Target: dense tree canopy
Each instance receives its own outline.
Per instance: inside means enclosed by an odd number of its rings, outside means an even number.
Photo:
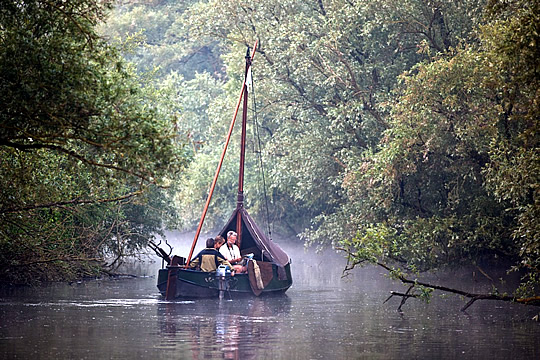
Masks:
[[[166,107],[155,102],[158,97],[149,85],[142,85],[116,49],[99,37],[95,30],[96,25],[103,20],[108,7],[92,1],[51,2],[47,1],[7,1],[0,11],[0,100],[3,105],[0,112],[0,178],[2,183],[0,193],[0,277],[6,281],[23,282],[88,274],[92,260],[99,266],[106,255],[118,259],[144,246],[145,241],[163,228],[166,212],[175,212],[168,204],[167,193],[162,189],[186,162],[172,116],[168,116]]]
[[[250,45],[257,38],[262,45],[255,67],[258,83],[260,116],[266,131],[264,155],[271,168],[271,184],[280,219],[292,219],[299,230],[312,218],[312,225],[301,236],[312,244],[334,244],[347,250],[353,263],[376,259],[401,263],[408,270],[423,270],[455,263],[476,263],[488,259],[514,259],[536,279],[538,272],[538,239],[537,225],[538,205],[537,64],[538,4],[534,1],[491,2],[475,1],[444,2],[390,1],[247,2],[215,1],[197,3],[183,14],[189,34],[201,40],[222,39],[222,47],[239,54],[238,44]]]
[[[229,3],[215,1],[196,5],[186,13],[185,20],[192,36],[223,38],[225,44],[243,43],[249,45],[256,39],[260,39],[261,51],[255,66],[259,92],[266,95],[260,99],[259,108],[264,108],[263,127],[267,129],[266,150],[270,166],[275,201],[284,211],[278,215],[283,219],[307,219],[320,216],[321,222],[340,208],[344,200],[342,182],[347,162],[365,151],[376,150],[383,132],[388,126],[389,105],[393,97],[391,92],[400,73],[436,53],[457,44],[460,38],[467,37],[480,10],[479,3],[437,4],[427,5],[415,1],[393,2],[384,1],[368,2],[323,2],[303,3],[282,1]],[[324,238],[333,233],[331,240],[339,240],[350,231],[340,226],[344,231],[330,231]],[[297,232],[306,224],[296,221]]]
[[[2,191],[4,214],[21,214],[20,210],[55,202],[63,207],[39,207],[30,214],[43,216],[33,226],[71,220],[88,230],[106,217],[130,229],[137,228],[137,214],[156,221],[147,230],[159,227],[158,215],[148,213],[153,207],[111,200],[127,197],[153,184],[164,185],[187,157],[192,161],[176,183],[174,198],[187,227],[198,220],[221,150],[243,74],[243,54],[257,39],[260,44],[253,68],[255,83],[250,110],[257,120],[256,135],[248,145],[247,177],[246,198],[254,214],[262,215],[265,203],[256,168],[263,162],[272,206],[270,217],[284,230],[298,235],[309,244],[343,248],[352,264],[378,262],[413,271],[460,264],[505,260],[525,272],[521,295],[532,295],[539,279],[539,245],[538,62],[538,1],[461,0],[452,2],[404,0],[346,1],[171,1],[161,0],[144,3],[123,0],[99,31],[110,40],[105,44],[93,31],[103,8],[77,2],[56,9],[47,2],[31,2],[2,9],[2,100],[8,105],[2,115],[1,150],[8,154],[2,164],[3,178],[11,181]],[[210,226],[220,226],[235,203],[237,157],[228,157],[209,219]],[[167,194],[153,186],[145,199],[158,202],[161,209],[167,209]],[[73,211],[69,202],[100,201],[99,210]],[[173,137],[178,134],[189,141],[181,156]],[[134,67],[124,65],[112,44],[118,44]],[[133,71],[155,82],[133,79]],[[59,216],[57,211],[66,211],[75,218]],[[42,171],[53,164],[58,164],[56,171]],[[236,137],[230,147],[238,146]]]
[[[223,65],[219,57],[220,53],[219,44],[216,40],[209,39],[202,43],[197,39],[191,37],[186,34],[185,25],[182,21],[182,14],[198,1],[175,1],[168,0],[146,1],[127,1],[114,1],[115,8],[114,14],[106,24],[102,24],[101,30],[111,41],[120,42],[124,45],[134,43],[139,46],[132,47],[125,57],[135,64],[139,72],[156,71],[156,77],[167,77],[170,72],[177,72],[190,81],[198,73],[205,72],[217,75],[224,73]]]
[[[384,134],[380,151],[364,158],[359,167],[348,172],[346,185],[354,199],[370,199],[367,203],[373,212],[363,215],[361,209],[355,219],[359,229],[357,236],[346,242],[354,261],[376,257],[404,262],[410,267],[424,269],[446,264],[478,262],[486,258],[520,258],[519,265],[530,271],[526,274],[527,286],[536,283],[538,274],[538,224],[531,220],[538,216],[538,186],[540,166],[538,155],[538,75],[537,40],[535,25],[538,19],[537,5],[522,2],[507,10],[508,17],[495,7],[489,18],[494,19],[479,28],[479,44],[465,44],[428,62],[421,63],[403,77],[391,118],[391,126]]]

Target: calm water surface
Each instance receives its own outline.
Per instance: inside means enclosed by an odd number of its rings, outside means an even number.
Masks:
[[[165,302],[158,293],[153,276],[107,281],[95,281],[69,285],[64,284],[32,289],[25,288],[3,289],[0,295],[0,359],[397,359],[540,359],[540,323],[530,320],[539,312],[537,308],[485,301],[476,303],[465,313],[458,311],[465,302],[460,298],[435,296],[430,305],[414,300],[405,303],[403,315],[395,311],[401,299],[392,299],[384,304],[390,290],[402,290],[399,285],[383,277],[377,269],[358,269],[350,279],[341,279],[342,264],[330,263],[328,259],[336,256],[294,255],[292,266],[294,283],[285,296],[238,299]],[[158,266],[149,264],[142,271],[153,275]]]

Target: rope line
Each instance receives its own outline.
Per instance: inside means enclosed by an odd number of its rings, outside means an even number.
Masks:
[[[254,129],[258,144],[258,153],[259,163],[261,171],[263,186],[263,191],[265,202],[266,222],[268,229],[268,235],[270,239],[272,238],[271,233],[269,210],[268,202],[268,198],[266,190],[266,186],[265,175],[262,157],[262,148],[259,129],[259,125],[257,115],[256,100],[254,84],[253,69],[252,70],[252,76],[251,87],[253,106],[253,116],[255,124]]]

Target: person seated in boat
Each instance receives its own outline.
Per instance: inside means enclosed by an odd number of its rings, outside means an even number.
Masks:
[[[229,261],[215,248],[215,240],[212,238],[208,238],[206,241],[206,248],[199,252],[194,259],[190,262],[189,267],[194,268],[200,267],[200,270],[204,272],[215,272],[219,265],[225,265],[232,269],[234,268]]]
[[[221,235],[217,235],[214,239],[215,242],[215,246],[214,244],[215,249],[219,251],[221,247],[225,242],[225,240]]]
[[[237,238],[237,233],[231,230],[227,234],[227,241],[225,245],[220,247],[220,253],[232,264],[234,269],[236,273],[242,273],[247,271],[246,267],[241,264],[243,259],[240,254],[240,251],[238,247],[235,243]]]

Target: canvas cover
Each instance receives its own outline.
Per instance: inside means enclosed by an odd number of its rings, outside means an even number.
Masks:
[[[242,235],[239,247],[242,256],[250,253],[254,253],[255,259],[263,261],[269,261],[277,265],[282,268],[291,261],[290,260],[289,256],[276,244],[271,240],[267,238],[251,217],[243,207],[235,210],[227,223],[219,234],[226,239],[227,232],[231,230],[237,232],[237,218],[239,213],[242,220]]]

